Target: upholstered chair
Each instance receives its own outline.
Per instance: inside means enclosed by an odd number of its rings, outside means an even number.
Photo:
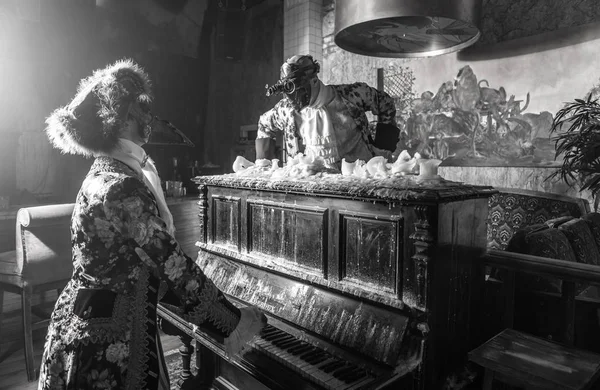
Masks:
[[[0,326],[2,322],[2,307],[4,291],[15,293],[21,295],[24,346],[27,376],[29,381],[34,381],[37,377],[37,369],[34,365],[32,330],[47,327],[49,319],[34,323],[32,321],[32,295],[38,293],[55,289],[59,291],[65,286],[72,274],[70,221],[75,204],[58,204],[52,205],[22,208],[17,212],[16,227],[16,251],[0,253]]]
[[[525,227],[538,224],[542,224],[549,220],[565,216],[580,217],[590,211],[588,202],[584,199],[538,191],[508,188],[496,188],[499,192],[491,197],[488,202],[489,208],[487,222],[487,236],[488,248],[492,249],[505,250],[515,232]]]

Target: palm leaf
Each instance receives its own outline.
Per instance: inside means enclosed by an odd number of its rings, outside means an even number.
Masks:
[[[580,184],[580,191],[589,190],[594,198],[595,209],[597,207],[600,191],[600,105],[597,99],[592,99],[590,94],[586,99],[575,99],[558,111],[554,117],[550,133],[554,135],[553,139],[555,143],[555,158],[562,156],[562,164],[559,168],[546,179],[558,178],[570,186],[576,183]]]

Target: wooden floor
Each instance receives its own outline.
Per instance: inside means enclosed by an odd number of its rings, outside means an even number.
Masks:
[[[37,389],[37,382],[28,382],[25,367],[24,351],[20,325],[21,315],[20,308],[4,313],[2,324],[0,328],[0,390],[28,390]],[[40,365],[45,335],[45,329],[40,329],[34,333],[34,342],[35,364],[37,369]],[[180,348],[181,344],[178,337],[162,335],[161,339],[164,351],[169,351]]]

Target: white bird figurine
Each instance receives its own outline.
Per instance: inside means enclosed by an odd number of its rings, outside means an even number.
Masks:
[[[255,165],[254,163],[248,160],[242,156],[237,156],[233,164],[233,171],[236,173],[244,170],[250,167]]]

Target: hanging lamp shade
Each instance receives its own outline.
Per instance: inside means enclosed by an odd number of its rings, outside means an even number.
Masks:
[[[372,1],[358,0],[336,0],[334,40],[337,46],[350,52],[369,56],[402,58],[435,56],[463,49],[475,43],[481,35],[478,26],[481,9],[481,0],[376,0]]]

